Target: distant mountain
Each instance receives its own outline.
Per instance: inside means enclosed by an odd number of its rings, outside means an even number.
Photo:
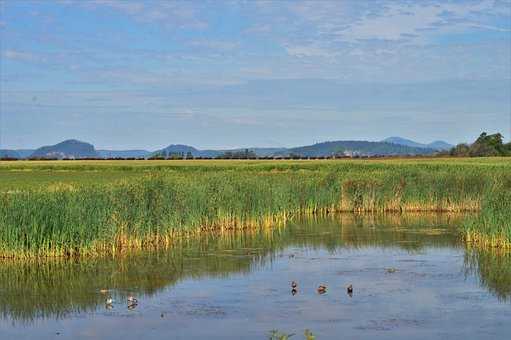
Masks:
[[[428,147],[433,149],[442,151],[445,150],[449,150],[453,148],[455,146],[443,141],[435,141],[426,145],[428,146]]]
[[[20,158],[27,158],[31,156],[35,150],[33,149],[17,149],[15,150],[20,156]]]
[[[0,158],[21,158],[19,154],[16,150],[0,149]]]
[[[395,144],[408,146],[413,147],[421,148],[425,147],[425,144],[423,144],[416,142],[412,140],[399,137],[390,137],[385,139],[381,142],[385,142]]]
[[[56,158],[60,159],[65,158],[73,158],[77,159],[84,158],[95,158],[100,157],[92,144],[87,143],[76,140],[67,140],[62,142],[55,145],[42,147],[34,151],[30,156],[30,158]]]
[[[160,155],[178,155],[182,154],[186,156],[190,152],[194,158],[195,157],[214,158],[222,155],[227,152],[242,152],[248,149],[248,151],[253,151],[257,156],[262,157],[272,156],[274,154],[286,150],[285,148],[240,148],[236,149],[214,150],[210,149],[202,150],[197,149],[191,146],[178,144],[174,144],[169,146],[165,148],[154,152],[153,155],[159,154]]]
[[[257,156],[262,157],[269,157],[273,155],[281,152],[287,150],[286,148],[248,148],[248,151],[253,151]],[[229,150],[227,151],[237,152],[246,150],[247,149],[240,148],[240,149]]]
[[[152,152],[145,150],[96,150],[96,151],[101,158],[144,158],[149,157],[152,153]]]
[[[342,155],[351,156],[355,155],[368,156],[384,155],[382,156],[397,155],[422,155],[433,154],[436,150],[425,148],[421,148],[402,145],[384,142],[354,141],[332,141],[330,142],[325,142],[312,145],[288,149],[277,154],[281,156],[298,155],[304,157],[323,157],[335,155]]]
[[[172,144],[165,148],[160,150],[158,150],[152,153],[153,157],[155,155],[171,156],[172,155],[180,155],[182,154],[186,156],[189,153],[191,153],[193,157],[209,157],[213,158],[223,153],[221,151],[211,150],[199,150],[191,146],[179,144]]]
[[[247,150],[259,157],[284,157],[294,155],[305,157],[326,157],[334,155],[357,156],[365,156],[414,155],[429,155],[441,150],[450,149],[450,144],[441,141],[437,141],[430,144],[423,144],[398,137],[391,137],[382,142],[358,141],[332,141],[319,143],[312,145],[290,148],[245,148],[216,150],[212,149],[201,150],[188,145],[178,144],[172,144],[165,148],[153,152],[139,149],[131,150],[96,150],[92,144],[87,143],[76,140],[67,140],[55,145],[42,147],[34,151],[30,150],[0,150],[0,157],[25,158],[73,158],[77,159],[84,158],[148,158],[154,156],[172,157],[190,154],[194,157],[213,158],[229,153],[243,153]]]
[[[418,148],[424,148],[431,149],[439,151],[445,150],[449,150],[454,146],[450,144],[443,141],[435,141],[431,143],[427,144],[419,143],[412,140],[399,137],[390,137],[383,140],[384,142],[401,145]]]
[[[36,150],[30,149],[0,149],[0,158],[15,158],[20,159],[27,158]]]

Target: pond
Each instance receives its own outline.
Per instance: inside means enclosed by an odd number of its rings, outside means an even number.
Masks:
[[[72,261],[16,262],[0,262],[0,339],[264,339],[294,334],[290,339],[303,339],[307,329],[318,339],[360,338],[397,339],[423,338],[486,339],[507,338],[511,332],[511,257],[467,249],[461,241],[456,226],[463,221],[463,215],[364,215],[343,214],[332,217],[301,219],[275,229],[211,235],[182,241],[170,250],[130,255],[122,258]],[[126,302],[131,295],[138,299],[137,303]],[[291,281],[297,282],[297,290],[292,292]],[[326,286],[326,292],[316,290],[321,285]],[[354,289],[350,295],[346,289],[350,284]]]

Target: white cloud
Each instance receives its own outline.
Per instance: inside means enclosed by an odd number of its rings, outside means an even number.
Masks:
[[[227,41],[213,40],[194,40],[196,41],[192,41],[188,44],[191,46],[197,47],[201,47],[218,50],[231,50],[236,48],[240,46],[238,42]]]
[[[77,1],[72,3],[87,8],[96,8],[107,7],[125,14],[140,22],[149,23],[158,23],[169,28],[181,28],[202,30],[208,27],[208,23],[198,17],[197,3],[190,1],[159,1],[149,2],[133,1],[111,0],[92,0],[88,1]]]
[[[6,50],[2,52],[2,56],[7,59],[18,61],[27,62],[41,62],[46,60],[44,58],[34,54],[27,52],[20,51],[14,50]]]
[[[299,57],[304,57],[308,58],[313,57],[327,58],[331,58],[339,55],[339,53],[332,50],[326,48],[322,48],[314,45],[289,45],[284,47],[288,54],[292,56]]]
[[[469,3],[449,4],[451,3],[402,5],[396,3],[386,7],[382,14],[378,16],[365,16],[353,24],[344,29],[341,29],[335,32],[344,40],[351,41],[375,39],[388,40],[415,39],[413,38],[423,39],[423,36],[434,33],[459,30],[463,31],[471,27],[477,27],[483,29],[497,30],[497,27],[481,24],[478,16],[486,12],[490,12],[493,7],[490,2],[482,2],[478,3]]]
[[[254,25],[244,30],[243,33],[248,34],[263,34],[270,33],[271,31],[271,25],[269,24],[256,24],[258,25]]]
[[[431,2],[427,1],[415,2],[382,1],[362,2],[308,1],[294,2],[289,5],[287,10],[299,20],[290,20],[290,24],[296,26],[298,34],[304,32],[299,28],[305,25],[316,29],[316,37],[323,37],[327,39],[354,43],[365,40],[403,41],[423,42],[431,35],[448,32],[462,32],[473,29],[504,31],[509,31],[509,28],[487,23],[497,16],[505,17],[509,20],[511,16],[511,8],[510,3],[503,3],[491,0],[455,3],[447,2]]]

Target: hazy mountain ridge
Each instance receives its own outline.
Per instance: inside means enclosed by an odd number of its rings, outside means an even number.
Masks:
[[[395,137],[390,137],[383,140],[382,142],[392,143],[395,144],[418,148],[424,148],[436,150],[441,151],[449,150],[455,146],[446,142],[438,140],[439,141],[434,141],[428,144],[420,143],[414,141],[409,139],[393,136]]]
[[[4,149],[0,149],[0,158],[22,158],[19,153],[15,150]]]
[[[23,158],[27,158],[36,150],[32,149],[0,149],[0,158],[19,158],[21,159]]]
[[[96,150],[100,158],[144,158],[149,157],[152,153],[151,151],[143,150]]]
[[[77,159],[90,158],[147,158],[157,156],[169,157],[176,156],[186,156],[190,154],[194,157],[211,158],[219,157],[227,153],[235,153],[248,151],[254,153],[259,157],[285,157],[293,155],[305,157],[325,157],[334,155],[343,156],[373,156],[380,155],[384,156],[395,155],[428,155],[443,150],[450,149],[450,144],[441,141],[437,141],[429,144],[423,144],[407,139],[399,137],[390,137],[381,142],[367,141],[331,141],[291,148],[262,148],[258,147],[250,148],[222,149],[199,149],[185,144],[172,144],[156,151],[150,151],[141,149],[125,150],[109,150],[105,149],[97,150],[92,144],[75,140],[67,140],[57,144],[43,147],[36,150],[21,149],[17,150],[0,149],[0,157],[17,158],[73,158]]]
[[[215,158],[222,153],[220,151],[210,150],[200,150],[194,147],[186,145],[180,144],[172,144],[160,150],[158,150],[152,153],[153,156],[159,155],[163,156],[180,155],[182,154],[186,156],[189,153],[191,153],[193,157],[204,157],[208,158],[210,157]]]
[[[278,154],[283,156],[296,155],[304,157],[325,157],[334,155],[341,156],[354,156],[358,155],[363,156],[373,156],[380,155],[384,156],[397,155],[423,155],[436,153],[435,150],[427,148],[420,148],[384,142],[356,141],[329,141],[306,146],[288,149],[284,152]]]
[[[208,149],[202,150],[186,145],[178,144],[174,144],[162,149],[154,152],[153,155],[167,155],[167,156],[183,154],[185,156],[189,153],[191,153],[193,157],[197,157],[212,158],[218,157],[228,152],[242,152],[246,150],[254,152],[257,156],[264,157],[271,156],[281,151],[286,150],[285,148],[248,148],[226,149],[218,150]]]
[[[76,140],[70,139],[57,144],[48,146],[44,146],[34,151],[30,156],[30,158],[56,158],[60,159],[65,158],[74,158],[78,159],[83,158],[95,158],[99,157],[93,145],[88,143]]]

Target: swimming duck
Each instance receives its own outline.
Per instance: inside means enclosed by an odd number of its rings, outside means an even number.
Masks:
[[[327,289],[328,288],[324,285],[319,285],[318,289],[317,287],[317,292],[320,294],[322,294],[326,293]]]
[[[354,294],[353,293],[353,287],[351,283],[347,288],[347,293],[350,295]]]
[[[127,300],[128,304],[137,304],[138,302],[138,300],[137,299],[130,295],[131,296],[128,296]]]
[[[295,281],[292,281],[291,285],[292,289],[296,289],[298,285],[297,284]]]
[[[105,300],[105,305],[107,309],[112,309],[113,307],[113,299],[110,297]]]

